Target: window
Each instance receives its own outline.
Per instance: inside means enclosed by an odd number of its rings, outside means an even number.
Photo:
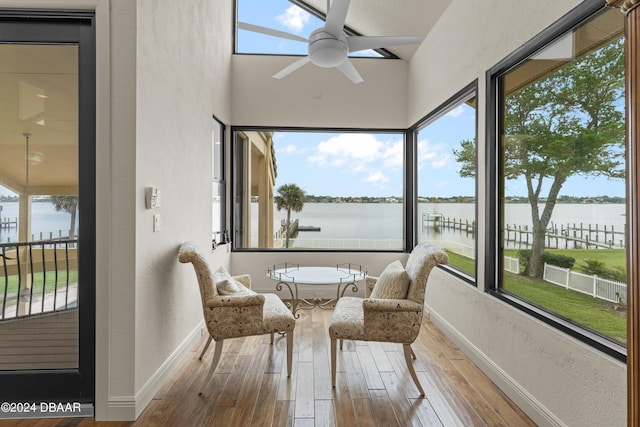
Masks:
[[[454,96],[422,121],[417,127],[416,135],[417,145],[417,231],[418,242],[433,242],[447,251],[450,259],[450,266],[470,277],[475,283],[476,271],[476,105],[476,82]]]
[[[404,212],[404,132],[326,131],[266,129],[234,129],[234,209],[233,240],[235,249],[364,250],[404,250],[403,216]]]
[[[226,188],[224,174],[224,138],[225,126],[214,117],[212,123],[213,123],[212,138],[212,244],[215,249],[216,244],[227,243],[229,238],[226,228],[226,219],[225,192]]]
[[[308,39],[312,32],[316,29],[324,26],[324,14],[301,1],[279,0],[237,0],[237,22],[245,23],[296,35]],[[307,43],[264,34],[259,32],[242,29],[236,29],[236,53],[267,54],[296,55],[307,55]],[[383,49],[354,52],[349,56],[372,57],[396,57]],[[347,27],[345,31],[350,35],[358,35]]]
[[[487,234],[497,236],[498,291],[520,306],[541,318],[612,354],[623,355],[626,343],[625,154],[623,19],[616,10],[592,6],[593,2],[579,8],[525,48],[527,52],[519,60],[517,55],[497,66],[491,78],[492,93],[497,96],[497,155],[488,154],[495,159],[496,192],[490,194],[488,217],[494,215],[496,231]]]

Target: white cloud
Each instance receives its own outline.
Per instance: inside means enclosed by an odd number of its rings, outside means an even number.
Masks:
[[[385,168],[402,168],[404,163],[404,153],[403,140],[399,140],[394,142],[390,145],[386,147],[383,153],[384,165]]]
[[[341,171],[361,176],[362,181],[381,189],[386,188],[386,184],[390,182],[393,177],[401,173],[403,166],[403,139],[384,141],[378,139],[376,134],[345,133],[333,137],[316,145],[314,154],[306,159],[315,166],[337,168]]]
[[[432,168],[437,169],[443,168],[444,167],[449,163],[450,157],[448,154],[444,154],[436,159],[431,163]]]
[[[465,107],[464,105],[460,105],[454,109],[446,114],[445,116],[454,117],[459,117],[465,111]]]
[[[277,150],[278,153],[289,154],[295,154],[304,153],[306,150],[297,146],[294,144],[290,144],[278,149]]]
[[[387,176],[381,171],[375,171],[371,173],[363,180],[366,182],[377,184],[389,182],[390,180],[391,179]]]
[[[428,166],[435,169],[439,169],[445,167],[450,163],[451,157],[450,153],[448,151],[448,147],[444,144],[433,144],[429,139],[418,140],[418,169]]]
[[[283,13],[277,16],[276,15],[276,20],[280,23],[286,28],[295,32],[301,32],[306,24],[309,20],[310,14],[305,11],[298,6],[292,5]]]
[[[341,134],[319,143],[316,148],[316,153],[308,158],[309,162],[322,166],[327,166],[340,167],[348,165],[350,169],[357,170],[361,170],[366,169],[366,165],[374,161],[382,158],[382,154],[385,149],[385,145],[380,141],[376,139],[374,135],[366,134]]]
[[[384,189],[388,186],[386,184],[392,179],[384,173],[384,172],[380,170],[372,171],[363,179],[363,181],[376,187],[379,189]]]

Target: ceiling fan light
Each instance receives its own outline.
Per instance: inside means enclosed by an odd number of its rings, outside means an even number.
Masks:
[[[343,63],[347,58],[349,50],[347,40],[343,34],[338,38],[322,30],[318,30],[311,35],[309,42],[309,55],[311,62],[318,66],[325,68],[335,67]]]

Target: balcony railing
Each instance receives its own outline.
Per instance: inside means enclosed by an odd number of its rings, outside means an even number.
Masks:
[[[45,240],[47,241],[8,243],[0,244],[0,320],[5,320],[70,309],[77,307],[77,240]]]

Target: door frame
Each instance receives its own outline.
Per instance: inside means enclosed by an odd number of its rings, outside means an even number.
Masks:
[[[0,43],[35,44],[74,44],[78,46],[79,106],[78,128],[79,184],[79,194],[81,214],[79,223],[78,246],[81,250],[78,257],[78,280],[83,290],[78,292],[79,336],[79,363],[77,369],[6,371],[0,372],[0,399],[11,401],[46,402],[74,402],[93,405],[95,396],[95,343],[96,219],[96,36],[94,11],[56,11],[17,9],[0,9]]]

